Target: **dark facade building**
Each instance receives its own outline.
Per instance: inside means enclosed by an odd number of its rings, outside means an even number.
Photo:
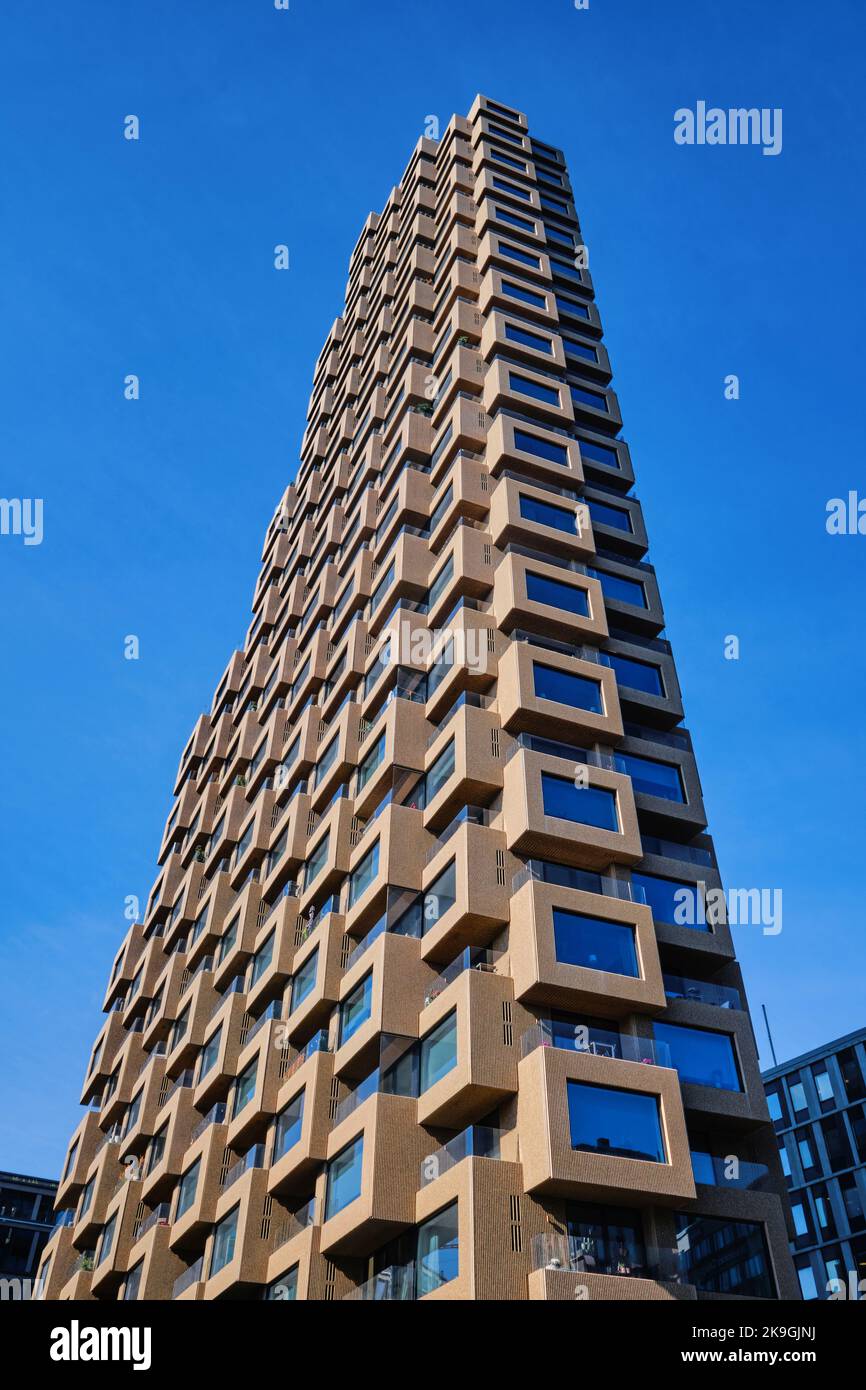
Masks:
[[[11,1278],[25,1280],[34,1278],[44,1246],[54,1225],[54,1205],[57,1183],[50,1180],[0,1171],[0,1278]]]
[[[434,141],[422,137],[381,213],[369,215],[351,257],[344,311],[330,329],[316,365],[300,457],[266,530],[251,622],[184,748],[168,805],[153,887],[142,916],[117,947],[57,1200],[66,1215],[42,1257],[49,1299],[670,1299],[799,1297],[788,1245],[784,1191],[740,969],[727,920],[680,909],[721,884],[639,499],[564,154],[531,135],[524,114],[481,96]]]
[[[771,1117],[776,1129],[782,1166],[789,1188],[794,1227],[792,1250],[804,1299],[854,1297],[862,1280],[861,1297],[866,1296],[866,1027],[766,1071],[763,1076]]]

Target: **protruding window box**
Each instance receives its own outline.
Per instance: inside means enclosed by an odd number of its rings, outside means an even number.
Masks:
[[[590,517],[585,506],[576,495],[552,493],[528,480],[524,481],[511,477],[501,477],[492,494],[489,528],[494,544],[501,549],[512,543],[589,562],[595,553],[596,544]],[[517,436],[529,443],[533,437],[529,431]]]
[[[413,1097],[374,1092],[332,1130],[328,1145],[328,1166],[316,1189],[325,1204],[320,1241],[321,1252],[331,1258],[367,1255],[414,1222],[419,1160],[428,1141],[417,1127]],[[354,1164],[340,1189],[340,1197],[328,1199],[328,1185],[334,1183],[334,1162],[350,1152]]]
[[[424,821],[425,828],[435,833],[445,828],[461,808],[469,804],[488,804],[503,788],[503,756],[499,718],[485,709],[463,705],[427,750],[428,787]],[[430,772],[435,773],[435,781],[430,781]]]
[[[269,1160],[268,1191],[278,1196],[309,1191],[326,1158],[330,1126],[331,1080],[333,1073],[333,1054],[323,1046],[302,1057],[299,1066],[290,1067],[290,1073],[277,1092],[275,1116],[267,1138]]]
[[[418,1024],[422,1056],[418,1117],[418,1125],[460,1128],[478,1120],[517,1090],[517,1054],[514,1021],[513,985],[509,977],[497,974],[495,962],[476,969],[467,951],[464,967],[448,981],[449,971],[443,972],[444,989],[439,990],[435,980],[429,991],[430,1001],[421,1012]],[[447,1028],[449,1044],[435,1042],[434,1030],[444,1027],[450,1015],[454,1015],[454,1029]],[[431,1055],[429,1078],[424,1071],[425,1039],[430,1043]]]
[[[498,696],[502,726],[510,733],[529,732],[545,738],[607,743],[619,742],[624,735],[615,674],[611,669],[594,661],[545,649],[528,642],[514,641],[500,657]]]
[[[603,869],[611,863],[637,863],[642,855],[634,798],[629,777],[592,762],[572,764],[569,759],[518,747],[506,763],[503,808],[508,847],[514,854],[531,855],[586,869]]]
[[[597,580],[589,576],[515,553],[508,553],[497,567],[494,586],[493,607],[499,626],[507,631],[520,628],[576,643],[586,640],[598,642],[607,637],[607,621],[601,588]]]
[[[574,1011],[585,1010],[597,1016],[624,1017],[630,1012],[651,1013],[665,1010],[666,1001],[651,910],[639,903],[529,878],[512,896],[509,957],[516,998],[522,1003]]]
[[[419,1014],[424,1005],[425,992],[433,978],[433,970],[421,961],[417,941],[411,937],[385,931],[344,975],[340,989],[339,1014],[335,1041],[334,1074],[343,1077],[363,1077],[377,1061],[381,1033],[417,1037]]]
[[[420,912],[422,933],[421,956],[438,966],[450,963],[463,947],[486,947],[509,920],[510,888],[510,868],[504,833],[468,815],[452,827],[447,827],[428,853],[423,872],[423,894]]]
[[[519,1105],[522,1161],[526,1190],[534,1194],[553,1194],[604,1202],[621,1201],[624,1191],[658,1205],[694,1199],[696,1195],[682,1100],[676,1071],[657,1062],[661,1054],[648,1039],[620,1038],[621,1045],[582,1051],[555,1045],[555,1037],[536,1025],[521,1041]],[[574,1147],[569,1110],[569,1083],[599,1088],[599,1094],[619,1093],[655,1102],[663,1162],[639,1156],[627,1156],[630,1147],[619,1132],[610,1141],[604,1131],[607,1117],[600,1113],[598,1122],[602,1131],[593,1150]],[[647,1142],[641,1132],[634,1139],[634,1154],[642,1153]]]

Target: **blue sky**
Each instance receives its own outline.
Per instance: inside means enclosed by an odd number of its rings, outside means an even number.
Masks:
[[[865,665],[862,606],[866,537],[826,535],[826,501],[866,485],[861,428],[864,183],[861,60],[866,22],[860,0],[768,5],[593,0],[583,13],[567,0],[365,4],[293,0],[287,14],[267,0],[14,1],[3,8],[0,59],[5,179],[0,496],[44,498],[44,543],[0,535],[0,786],[0,1056],[0,1168],[55,1175],[79,1111],[75,1104],[128,894],[147,895],[180,750],[246,626],[265,525],[295,466],[314,361],[342,301],[348,257],[367,212],[384,204],[429,116],[466,112],[478,90],[526,111],[533,133],[566,151],[642,498],[722,872],[729,886],[782,888],[785,926],[777,938],[747,926],[735,933],[753,1009],[768,1004],[780,1060],[864,1024],[862,886]],[[783,153],[770,159],[757,148],[675,146],[673,111],[697,103],[783,108]],[[274,244],[290,246],[291,270],[273,270]],[[141,377],[140,401],[123,400],[126,374]],[[740,661],[723,660],[725,635],[740,636]],[[123,140],[125,115],[141,118],[140,141]],[[140,637],[140,661],[123,660],[125,635]],[[740,400],[724,400],[726,374],[740,376]]]

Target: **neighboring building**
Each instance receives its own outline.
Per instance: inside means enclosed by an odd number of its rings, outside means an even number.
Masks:
[[[791,1247],[804,1298],[849,1297],[863,1280],[862,1292],[866,1295],[866,1027],[766,1071],[763,1076],[771,1116],[775,1126],[783,1171],[789,1188],[794,1227]]]
[[[299,467],[267,530],[252,622],[182,754],[151,897],[116,954],[81,1098],[89,1108],[71,1142],[57,1201],[70,1215],[46,1251],[47,1295],[106,1299],[573,1298],[583,1285],[592,1297],[797,1296],[776,1154],[742,982],[727,924],[680,920],[679,903],[720,882],[642,516],[589,273],[580,267],[580,231],[562,153],[530,137],[523,115],[478,97],[468,118],[454,117],[438,143],[422,138],[382,215],[370,215],[352,255],[344,316],[333,324],[317,364]]]
[[[34,1279],[43,1249],[54,1224],[54,1204],[58,1183],[46,1179],[0,1171],[0,1278]]]

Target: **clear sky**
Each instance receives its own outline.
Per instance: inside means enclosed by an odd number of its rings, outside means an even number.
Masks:
[[[566,151],[652,544],[719,860],[728,886],[783,889],[783,933],[735,932],[753,1010],[768,1004],[780,1060],[864,1024],[863,789],[866,664],[863,611],[866,536],[828,536],[826,501],[866,487],[863,441],[863,0],[594,1],[582,12],[569,0],[357,3],[293,0],[287,13],[265,0],[7,0],[0,23],[0,90],[4,164],[0,496],[45,499],[43,544],[0,535],[0,993],[0,1168],[55,1175],[79,1112],[76,1102],[112,957],[125,930],[124,899],[148,894],[180,751],[246,627],[265,526],[295,466],[314,361],[342,302],[348,258],[367,212],[384,204],[429,116],[466,112],[478,90],[527,112],[533,133]],[[674,145],[674,110],[697,104],[783,108],[783,150]],[[290,246],[290,271],[272,268],[276,243]],[[140,401],[123,399],[126,374],[141,377]],[[725,635],[740,637],[740,660],[723,659]],[[140,141],[122,138],[128,114],[140,117]],[[724,399],[724,377],[740,377],[740,400]],[[124,660],[124,637],[140,638],[140,660]],[[756,1017],[763,1065],[771,1061]]]

